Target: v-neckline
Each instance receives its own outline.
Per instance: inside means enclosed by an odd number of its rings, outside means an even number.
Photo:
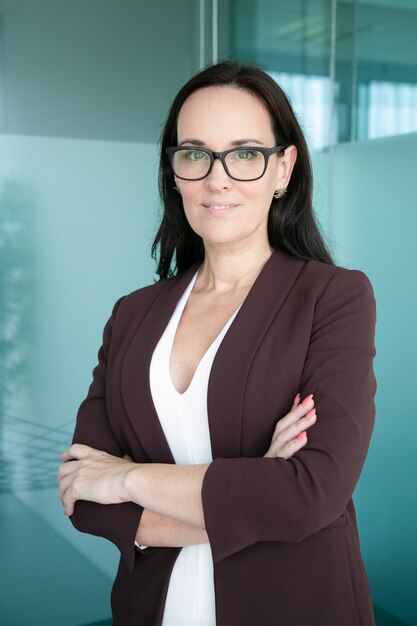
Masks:
[[[193,287],[197,279],[200,268],[198,268],[178,303],[173,315],[175,321],[174,328],[171,332],[169,339],[169,343],[167,369],[168,378],[170,385],[177,396],[185,397],[193,385],[203,364],[217,343],[217,349],[220,344],[224,336],[227,332],[242,305],[237,308],[228,319],[214,339],[208,347],[200,359],[187,387],[183,392],[180,392],[174,384],[171,372],[171,360],[173,347],[178,327],[184,310]]]
[[[265,338],[269,328],[281,309],[288,295],[308,262],[277,249],[267,261],[248,293],[239,311],[217,350],[210,372],[207,394],[207,408],[213,457],[232,458],[240,456],[242,451],[242,424],[246,387],[256,354]],[[120,379],[121,395],[128,422],[150,462],[175,463],[153,402],[149,378],[149,371],[153,353],[169,321],[182,294],[198,267],[197,262],[179,276],[162,282],[126,299],[126,312],[129,302],[138,310],[132,317],[132,328],[126,340],[126,348],[120,367]]]

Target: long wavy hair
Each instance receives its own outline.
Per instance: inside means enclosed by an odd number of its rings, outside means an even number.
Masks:
[[[306,140],[285,93],[271,77],[256,65],[225,61],[207,67],[190,79],[181,89],[175,97],[162,132],[159,173],[159,190],[163,206],[163,217],[152,246],[152,256],[158,263],[157,272],[161,280],[185,271],[196,261],[202,262],[204,258],[204,248],[202,238],[193,231],[186,218],[180,194],[174,188],[176,183],[165,148],[177,145],[177,121],[182,106],[190,95],[200,89],[213,86],[227,86],[243,90],[258,98],[269,113],[277,145],[295,145],[297,149],[297,158],[286,194],[280,199],[273,198],[269,209],[268,224],[269,243],[273,249],[279,249],[293,256],[308,260],[314,259],[329,264],[335,264],[314,215],[312,204],[312,170]]]

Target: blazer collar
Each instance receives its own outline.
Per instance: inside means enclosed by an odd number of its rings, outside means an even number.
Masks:
[[[218,348],[211,370],[208,389],[208,415],[213,458],[220,457],[232,458],[240,456],[241,426],[245,385],[254,356],[269,327],[304,265],[304,261],[277,250],[271,256],[262,269]],[[149,368],[153,352],[178,303],[199,265],[195,264],[183,274],[167,281],[135,332],[124,357],[121,374],[121,391],[127,414],[138,437],[151,462],[175,463],[154,406],[149,383]]]

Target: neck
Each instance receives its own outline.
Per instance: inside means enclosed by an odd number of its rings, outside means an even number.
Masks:
[[[225,247],[224,248],[205,246],[205,258],[198,277],[198,290],[224,292],[237,289],[251,287],[254,282],[273,251],[267,242],[265,246],[252,246],[242,249],[238,252]]]

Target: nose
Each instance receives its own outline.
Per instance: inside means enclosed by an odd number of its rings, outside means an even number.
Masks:
[[[205,179],[206,186],[210,189],[220,189],[229,188],[232,184],[232,179],[228,175],[220,159],[221,158],[214,158],[213,166],[210,173]]]

